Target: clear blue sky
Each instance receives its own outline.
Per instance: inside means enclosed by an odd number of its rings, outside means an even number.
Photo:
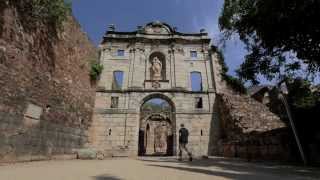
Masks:
[[[89,36],[96,45],[98,45],[109,24],[115,24],[118,31],[132,31],[136,30],[137,25],[144,25],[149,22],[159,20],[174,26],[178,27],[178,31],[185,32],[199,32],[200,28],[205,28],[208,32],[213,40],[213,43],[216,44],[219,36],[218,22],[218,18],[223,4],[223,0],[73,0],[73,12],[80,23],[84,31],[88,33]],[[234,75],[234,71],[239,65],[243,61],[243,57],[245,53],[244,45],[236,39],[228,42],[224,51],[226,62],[230,69],[229,72]]]

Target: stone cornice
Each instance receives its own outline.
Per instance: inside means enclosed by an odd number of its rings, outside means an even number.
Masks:
[[[107,90],[103,88],[97,88],[96,92],[107,93],[145,93],[156,92],[167,93],[165,92],[172,93],[179,93],[196,94],[205,94],[214,93],[216,92],[212,89],[211,89],[207,91],[190,91],[183,88],[167,89],[148,89],[136,88],[120,90]]]
[[[139,114],[140,112],[139,110],[133,109],[109,109],[111,108],[105,109],[100,108],[96,108],[94,109],[95,113],[102,114]],[[206,110],[178,110],[175,112],[173,112],[171,113],[176,115],[179,114],[192,114],[199,115],[204,114],[202,115],[209,114],[214,114],[217,112],[213,112]]]
[[[205,43],[209,44],[211,40],[207,35],[207,33],[191,34],[181,34],[183,33],[177,34],[170,34],[166,35],[160,34],[143,34],[135,32],[108,32],[103,38],[103,40],[101,44],[103,44],[109,41],[121,41],[130,42],[134,41],[139,42],[148,42],[159,41],[163,43],[169,44],[177,42],[184,43],[197,43],[202,44],[200,43]]]

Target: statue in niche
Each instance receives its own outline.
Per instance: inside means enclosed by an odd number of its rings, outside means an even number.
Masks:
[[[158,57],[154,57],[152,61],[152,68],[151,66],[152,74],[152,80],[162,80],[162,64]]]

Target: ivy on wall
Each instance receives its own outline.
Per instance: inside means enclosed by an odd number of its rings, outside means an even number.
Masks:
[[[240,94],[245,94],[247,91],[246,87],[245,87],[243,82],[239,79],[228,74],[227,73],[229,69],[228,68],[225,62],[224,56],[222,52],[215,46],[212,46],[213,51],[217,53],[217,55],[218,61],[221,66],[221,75],[224,81],[226,81],[227,85],[237,92],[242,93]]]

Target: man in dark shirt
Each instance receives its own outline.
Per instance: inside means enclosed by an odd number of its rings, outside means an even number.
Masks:
[[[187,153],[189,157],[189,160],[192,161],[192,156],[191,152],[187,149],[186,145],[188,144],[188,138],[189,134],[188,130],[184,127],[184,124],[181,124],[181,127],[179,131],[179,159],[181,162],[182,158],[182,150],[185,150]]]

